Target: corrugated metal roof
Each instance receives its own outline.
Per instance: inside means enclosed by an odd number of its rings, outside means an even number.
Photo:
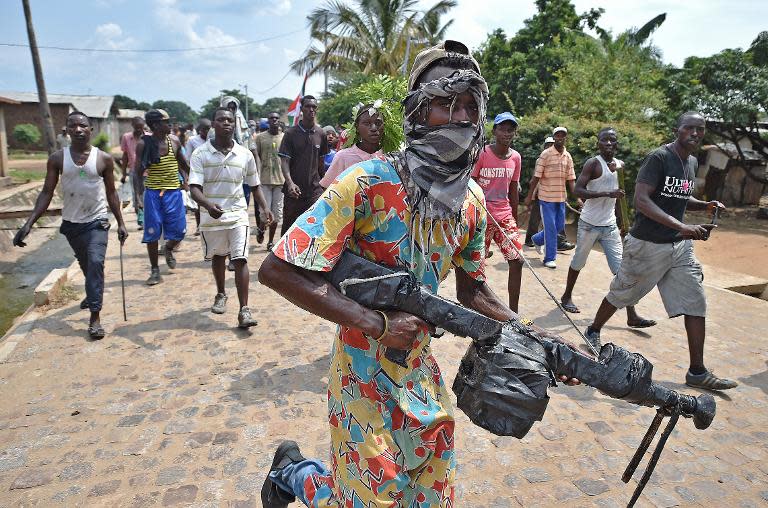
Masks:
[[[0,96],[0,103],[7,104],[18,104],[21,102],[19,101],[8,97],[2,96]]]
[[[119,108],[117,116],[119,118],[133,118],[138,116],[143,118],[146,112],[147,111],[135,109],[125,109]]]
[[[72,104],[76,110],[80,111],[93,118],[105,118],[109,116],[110,110],[115,96],[77,95],[53,94],[48,94],[48,100],[49,104]],[[0,91],[0,95],[20,102],[29,103],[38,103],[38,94],[35,92],[30,92]]]

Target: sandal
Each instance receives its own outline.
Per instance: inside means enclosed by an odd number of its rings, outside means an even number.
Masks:
[[[89,337],[94,340],[99,340],[103,338],[106,334],[105,329],[99,324],[94,325],[89,325],[88,330]]]
[[[565,303],[561,302],[561,305],[566,312],[573,313],[580,313],[580,311],[578,307],[572,302]]]
[[[658,323],[654,320],[646,319],[640,319],[639,321],[631,322],[627,322],[627,325],[631,328],[635,328],[637,329],[642,328],[646,328],[654,326]]]

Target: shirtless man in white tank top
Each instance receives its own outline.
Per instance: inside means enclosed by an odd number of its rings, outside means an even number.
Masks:
[[[79,112],[72,112],[67,119],[67,132],[71,139],[71,145],[55,152],[48,158],[46,178],[31,215],[14,237],[13,244],[22,248],[26,245],[24,241],[34,224],[49,207],[57,184],[61,179],[63,202],[61,233],[67,237],[85,277],[86,298],[80,304],[81,309],[90,309],[88,332],[91,339],[98,340],[106,335],[100,323],[100,313],[102,306],[104,282],[104,262],[107,243],[107,232],[110,226],[107,211],[107,204],[118,222],[118,238],[122,245],[128,235],[121,213],[120,201],[114,185],[114,162],[112,157],[90,144],[92,129],[88,117]]]
[[[616,199],[624,196],[624,191],[619,188],[616,171],[624,163],[614,157],[618,144],[616,131],[611,128],[604,128],[598,134],[598,149],[600,154],[587,161],[575,184],[575,194],[586,201],[578,223],[577,246],[568,273],[566,287],[561,299],[561,304],[566,311],[573,313],[581,312],[572,300],[572,291],[581,270],[593,245],[597,242],[601,244],[612,273],[616,273],[621,263],[622,251],[622,237],[626,231],[620,233],[616,222],[615,209]],[[627,306],[627,325],[634,328],[643,328],[655,325],[655,321],[641,318],[633,306]]]

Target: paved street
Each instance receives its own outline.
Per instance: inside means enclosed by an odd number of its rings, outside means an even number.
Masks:
[[[266,253],[253,236],[251,304],[260,325],[246,333],[235,328],[237,307],[232,274],[228,274],[230,301],[226,315],[209,313],[215,289],[208,265],[203,262],[197,238],[183,242],[176,269],[170,273],[161,260],[164,283],[154,287],[143,285],[150,269],[132,213],[127,217],[131,232],[124,251],[128,322],[121,320],[119,245],[111,231],[103,322],[109,335],[99,343],[86,340],[87,312],[78,310],[83,280],[74,279],[80,296],[63,307],[32,313],[0,347],[0,355],[17,342],[0,367],[0,507],[35,506],[144,506],[259,507],[259,490],[276,445],[286,437],[298,441],[306,455],[326,457],[328,444],[325,400],[328,360],[334,326],[293,306],[255,281],[255,273]],[[562,506],[625,507],[637,482],[621,483],[620,476],[654,415],[654,411],[609,399],[586,387],[553,388],[547,416],[522,440],[494,436],[476,427],[457,409],[457,507]],[[680,421],[638,506],[765,506],[768,502],[768,351],[768,302],[708,287],[709,308],[707,362],[718,374],[738,379],[740,387],[718,396],[718,414],[709,431],[696,431],[689,420]],[[682,385],[688,357],[682,319],[667,320],[656,291],[637,307],[644,317],[659,319],[659,326],[642,332],[624,328],[625,314],[617,313],[604,331],[604,338],[641,352],[655,364],[654,378],[673,388],[699,394]],[[583,314],[576,315],[579,326],[586,326],[609,285],[610,275],[601,253],[593,252],[573,295]],[[525,273],[520,313],[577,340],[531,275]],[[469,341],[447,335],[432,342],[446,382],[450,384]],[[495,290],[506,299],[506,265],[496,252],[487,271]],[[558,270],[538,270],[558,296],[563,289],[569,255],[558,257]],[[447,279],[443,294],[453,295],[453,278]],[[541,266],[533,250],[534,266]]]

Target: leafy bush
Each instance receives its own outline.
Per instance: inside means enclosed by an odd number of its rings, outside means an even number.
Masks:
[[[625,162],[625,187],[631,205],[637,173],[646,155],[664,142],[664,138],[655,131],[651,122],[640,124],[623,121],[611,124],[587,118],[575,119],[549,112],[540,111],[520,118],[520,127],[513,146],[521,155],[523,163],[521,182],[523,194],[527,193],[528,183],[535,169],[535,163],[542,150],[544,139],[551,134],[554,127],[561,125],[568,129],[568,137],[566,147],[573,159],[577,177],[587,159],[597,154],[597,133],[606,126],[613,126],[617,131],[619,143],[617,157]]]
[[[41,139],[41,132],[35,125],[26,123],[16,125],[13,130],[12,135],[15,141],[19,144],[25,146],[29,146],[36,145]]]
[[[105,152],[109,150],[109,137],[105,132],[101,132],[91,139],[91,144],[96,147]]]

